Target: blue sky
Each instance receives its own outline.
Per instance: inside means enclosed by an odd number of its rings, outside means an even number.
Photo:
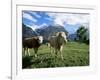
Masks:
[[[86,27],[87,28],[89,28],[89,14],[74,13],[64,13],[58,12],[60,13],[56,12],[58,13],[54,12],[51,12],[39,11],[22,11],[22,22],[29,27],[30,27],[34,30],[38,28],[41,28],[45,26],[54,25],[60,25],[64,27],[69,33],[73,33],[82,25]]]

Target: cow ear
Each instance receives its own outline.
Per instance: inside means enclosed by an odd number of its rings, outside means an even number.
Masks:
[[[38,37],[35,39],[39,41],[39,37]]]
[[[57,31],[56,36],[59,36],[60,34],[60,32],[58,32]]]

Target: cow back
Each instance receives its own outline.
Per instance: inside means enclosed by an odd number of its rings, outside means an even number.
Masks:
[[[23,40],[23,47],[32,48],[37,48],[41,45],[38,43],[38,38],[30,38]]]

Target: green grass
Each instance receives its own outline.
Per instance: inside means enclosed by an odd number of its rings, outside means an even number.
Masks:
[[[59,54],[57,58],[55,55],[56,54],[51,55],[50,50],[47,45],[43,45],[39,48],[38,53],[38,57],[34,57],[34,53],[33,49],[30,50],[31,56],[23,56],[23,68],[42,68],[57,67],[65,67],[80,66],[88,66],[89,64],[89,45],[83,43],[73,42],[68,42],[64,47],[63,52],[64,60],[61,60],[60,56]]]

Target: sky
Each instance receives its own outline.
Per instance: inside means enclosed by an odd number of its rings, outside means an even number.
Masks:
[[[71,34],[75,32],[76,32],[77,29],[82,25],[88,29],[89,29],[89,14],[79,13],[69,13],[57,12],[53,12],[39,11],[31,11],[27,10],[25,11],[26,10],[22,11],[22,23],[23,23],[27,26],[33,29],[34,30],[38,28],[41,28],[45,26],[54,25],[61,25],[63,27]]]

